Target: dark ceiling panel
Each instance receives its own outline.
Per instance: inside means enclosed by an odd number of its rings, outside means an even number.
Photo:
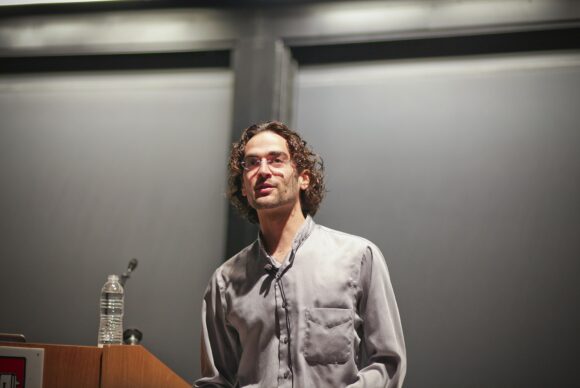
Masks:
[[[141,70],[166,69],[220,67],[228,68],[230,64],[230,50],[225,50],[215,51],[168,53],[128,54],[106,55],[85,55],[63,56],[23,57],[4,57],[0,62],[0,72],[5,74],[49,72],[92,71],[115,70]]]
[[[457,56],[500,53],[576,49],[580,48],[580,28],[566,28],[562,29],[492,34],[398,40],[325,45],[299,46],[291,48],[294,57],[301,65],[359,61],[432,57]]]

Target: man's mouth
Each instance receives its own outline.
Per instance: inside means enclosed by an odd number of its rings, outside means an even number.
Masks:
[[[270,193],[274,188],[274,186],[266,183],[264,183],[255,186],[255,190],[256,194],[261,195],[266,195]]]

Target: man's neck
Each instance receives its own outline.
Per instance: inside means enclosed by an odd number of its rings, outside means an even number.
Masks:
[[[277,262],[282,263],[291,249],[293,241],[297,233],[305,221],[305,218],[300,208],[295,207],[290,212],[284,213],[273,213],[259,214],[260,225],[260,229],[265,249]]]

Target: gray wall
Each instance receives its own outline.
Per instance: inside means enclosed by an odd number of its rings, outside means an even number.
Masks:
[[[377,243],[386,255],[402,317],[409,358],[407,387],[561,387],[574,385],[580,324],[577,278],[580,267],[580,112],[580,53],[562,53],[336,65],[302,68],[298,80],[298,103],[296,125],[326,161],[329,193],[316,220],[324,225],[367,237]]]
[[[183,377],[190,381],[199,374],[199,343],[201,298],[211,272],[223,258],[226,222],[225,163],[230,133],[232,79],[229,70],[207,70],[191,71],[86,73],[0,78],[0,174],[2,185],[0,196],[0,254],[2,278],[0,332],[23,332],[31,342],[95,345],[99,319],[98,302],[100,290],[109,273],[123,273],[130,258],[137,257],[140,264],[127,284],[125,326],[139,328],[144,334],[144,345]]]

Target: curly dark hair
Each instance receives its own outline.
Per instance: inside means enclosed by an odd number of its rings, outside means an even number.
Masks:
[[[245,196],[242,195],[242,178],[244,170],[241,163],[245,155],[245,147],[249,140],[260,132],[270,131],[281,136],[286,140],[291,159],[296,167],[297,171],[301,173],[306,170],[310,180],[308,188],[300,192],[301,207],[303,214],[312,216],[316,213],[325,194],[324,177],[324,167],[322,159],[310,149],[298,133],[292,130],[282,123],[277,121],[272,121],[253,125],[244,130],[239,141],[233,144],[228,164],[229,172],[227,195],[233,205],[240,213],[244,217],[254,224],[259,222],[256,210],[250,206]]]

